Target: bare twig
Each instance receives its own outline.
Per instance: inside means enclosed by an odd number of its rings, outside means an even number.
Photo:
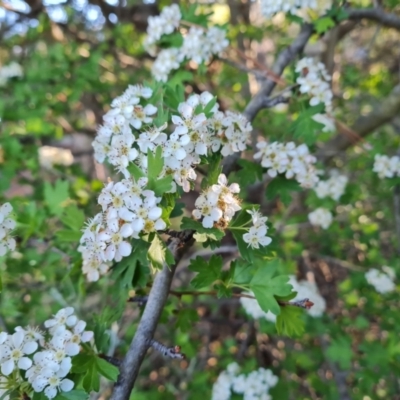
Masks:
[[[153,339],[151,340],[150,341],[150,346],[156,350],[162,353],[164,356],[175,359],[184,359],[186,358],[185,354],[181,353],[181,349],[180,346],[167,347],[161,343]]]
[[[172,268],[165,264],[162,270],[156,275],[141,319],[136,332],[129,349],[121,365],[119,377],[110,400],[128,400],[139,372],[140,367],[153,337],[163,308],[166,301],[176,266],[182,256],[183,252],[193,243],[193,231],[183,231],[180,238],[171,238],[168,248],[174,256],[175,264]]]

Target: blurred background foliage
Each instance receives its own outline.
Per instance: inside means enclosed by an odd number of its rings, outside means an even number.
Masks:
[[[9,79],[0,89],[0,203],[11,201],[18,223],[18,251],[0,260],[3,288],[0,298],[0,322],[2,330],[10,330],[17,325],[40,323],[61,306],[72,305],[83,319],[108,329],[112,351],[116,357],[122,357],[131,340],[141,313],[139,306],[125,302],[132,293],[146,293],[147,271],[139,271],[130,286],[116,288],[111,274],[94,284],[86,283],[80,271],[80,257],[76,247],[84,220],[97,212],[96,199],[111,171],[93,162],[91,145],[96,129],[113,98],[121,94],[127,85],[149,81],[152,58],[143,51],[142,43],[148,15],[156,15],[169,1],[158,2],[85,0],[62,1],[56,0],[3,0],[0,4],[0,62],[3,66],[15,61],[23,67],[23,77]],[[348,147],[320,166],[324,170],[337,168],[351,180],[338,204],[317,198],[313,192],[292,192],[286,205],[280,198],[266,199],[265,190],[255,192],[247,183],[246,169],[234,172],[242,183],[243,196],[260,205],[272,223],[283,227],[272,234],[274,248],[284,261],[284,272],[303,278],[312,275],[327,303],[327,312],[321,319],[306,316],[306,334],[300,338],[291,339],[277,335],[274,325],[266,321],[253,321],[244,313],[237,298],[220,300],[204,296],[170,296],[156,335],[166,343],[179,344],[188,357],[185,361],[167,360],[154,353],[146,358],[132,399],[209,399],[212,386],[220,371],[235,360],[248,372],[261,366],[272,369],[279,378],[279,384],[271,390],[272,399],[400,399],[400,326],[398,293],[380,295],[365,281],[365,271],[387,265],[399,271],[400,238],[396,236],[396,212],[394,202],[396,179],[380,179],[371,171],[375,153],[395,155],[400,143],[400,121],[399,117],[377,129],[362,141]],[[329,34],[314,35],[304,54],[320,56],[332,75],[336,118],[350,127],[359,115],[366,115],[379,106],[400,80],[400,32],[371,22],[346,21],[346,30],[331,50]],[[249,68],[271,65],[277,53],[291,42],[298,32],[298,25],[280,16],[268,22],[259,15],[256,2],[228,0],[200,5],[204,10],[212,12],[212,20],[219,24],[229,23],[228,36],[231,42],[228,58]],[[259,86],[254,76],[239,70],[231,63],[216,59],[199,69],[190,64],[171,78],[177,82],[185,82],[187,94],[207,90],[218,97],[222,109],[243,110]],[[299,96],[287,106],[262,110],[253,123],[254,129],[269,140],[288,141],[292,139],[289,127],[302,108]],[[312,228],[307,221],[307,212],[323,204],[335,212],[335,221],[327,231]],[[186,258],[177,272],[174,288],[184,287],[190,280]],[[317,152],[324,142],[341,133],[320,133],[312,151]],[[383,1],[388,12],[400,13],[398,1]],[[293,67],[285,70],[284,79],[293,84]],[[368,0],[350,2],[353,7],[372,6]],[[192,194],[185,197],[189,214],[194,198]],[[110,387],[103,387],[102,397],[110,394]],[[181,1],[180,6],[188,7],[191,1]],[[200,245],[192,251],[202,251]]]

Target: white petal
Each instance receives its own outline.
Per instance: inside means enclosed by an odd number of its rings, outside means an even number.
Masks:
[[[162,213],[162,209],[159,207],[155,207],[151,209],[150,209],[148,213],[148,218],[152,220],[155,220],[161,217]]]
[[[21,369],[25,370],[31,367],[32,365],[32,360],[26,357],[23,357],[19,359],[18,363],[18,367]]]
[[[68,379],[65,379],[61,381],[60,386],[61,390],[65,392],[68,392],[72,390],[74,386],[74,382]]]
[[[38,347],[38,343],[34,341],[29,341],[31,342],[28,342],[24,345],[22,350],[24,354],[31,354],[36,351]]]
[[[78,354],[79,354],[80,350],[80,346],[78,344],[74,343],[67,343],[65,347],[66,354],[69,356],[74,356]]]
[[[57,394],[57,389],[54,387],[48,386],[44,391],[45,395],[50,399],[54,398]]]
[[[83,332],[83,333],[81,337],[81,341],[84,343],[89,342],[94,337],[94,333],[91,331],[87,331]]]
[[[207,216],[205,217],[204,218],[202,222],[203,227],[206,228],[212,228],[213,226],[213,222],[214,222],[213,218]]]
[[[20,348],[25,337],[24,333],[21,331],[17,331],[19,332],[14,333],[11,338],[12,338],[12,343],[15,348]]]
[[[166,227],[166,223],[162,219],[158,219],[155,223],[155,226],[154,226],[156,230],[164,230]]]
[[[12,359],[9,360],[1,364],[1,370],[2,374],[6,376],[10,375],[14,368],[15,367],[14,362]]]
[[[6,202],[8,203],[3,204],[0,208],[0,214],[1,214],[5,217],[9,215],[13,209],[13,208],[10,203]]]
[[[123,241],[119,246],[118,249],[119,253],[124,257],[126,257],[130,255],[132,251],[132,246],[127,242]]]

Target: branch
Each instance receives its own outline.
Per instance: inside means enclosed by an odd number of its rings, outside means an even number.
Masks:
[[[396,16],[395,14],[387,13],[380,8],[368,8],[366,9],[347,9],[346,11],[348,15],[348,19],[353,20],[369,19],[379,23],[385,26],[400,30],[400,17]]]
[[[304,24],[299,34],[292,44],[280,52],[272,68],[272,72],[277,76],[281,76],[284,70],[297,55],[302,52],[313,32],[313,25],[309,24]],[[271,94],[276,85],[275,81],[270,79],[266,79],[258,92],[251,100],[242,114],[248,119],[251,123],[261,109],[265,108],[266,101]],[[223,171],[226,176],[233,170],[235,165],[241,154],[238,152],[224,159]],[[254,148],[255,146],[257,133],[254,130],[252,140]]]
[[[351,131],[356,132],[358,136],[352,136],[351,138],[347,135],[339,134],[324,144],[322,148],[316,153],[317,159],[325,163],[335,156],[339,152],[345,150],[356,142],[357,142],[384,124],[388,122],[398,115],[400,111],[400,85],[397,85],[386,99],[378,107],[374,107],[374,111],[365,116],[359,117],[351,128]]]
[[[140,367],[153,338],[159,319],[168,295],[175,269],[184,252],[193,242],[193,231],[183,231],[180,238],[172,238],[168,247],[175,259],[175,265],[170,268],[165,264],[162,270],[156,274],[143,314],[132,342],[120,368],[120,373],[112,395],[111,400],[128,400],[139,372]]]

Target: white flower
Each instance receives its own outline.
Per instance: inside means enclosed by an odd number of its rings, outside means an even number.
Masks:
[[[13,219],[9,218],[11,213],[13,209],[10,203],[4,203],[0,208],[0,256],[4,256],[8,251],[14,251],[16,247],[16,241],[11,235],[12,230],[15,228],[16,224]]]
[[[208,228],[212,228],[215,222],[217,222],[223,215],[223,210],[219,209],[217,205],[218,197],[211,192],[202,194],[196,199],[195,203],[196,209],[193,210],[193,216],[197,219],[203,218],[202,223],[203,227]]]
[[[67,307],[62,309],[61,309],[55,314],[53,318],[50,319],[45,321],[44,324],[46,328],[51,328],[49,329],[50,333],[56,332],[55,331],[61,326],[66,326],[64,325],[71,327],[75,325],[77,321],[77,316],[73,315],[74,311],[74,307]]]
[[[385,266],[381,268],[385,271],[380,271],[376,269],[370,269],[365,275],[367,282],[373,286],[377,292],[384,294],[393,291],[395,288],[394,280],[395,276],[393,269]]]
[[[374,164],[373,171],[377,173],[380,178],[393,178],[396,174],[400,177],[400,157],[397,156],[389,157],[385,155],[376,154]]]
[[[249,232],[243,235],[243,240],[250,245],[248,246],[254,249],[259,249],[259,245],[263,246],[267,246],[268,245],[272,242],[271,238],[266,236],[267,231],[267,227],[265,226],[256,227],[252,226],[249,230]]]
[[[333,219],[330,211],[324,208],[317,208],[316,210],[308,214],[308,218],[310,222],[313,226],[319,226],[323,228],[323,229],[327,229],[331,224]]]
[[[330,197],[336,201],[343,195],[348,181],[347,177],[343,175],[339,175],[336,171],[333,171],[331,177],[326,181],[322,181],[320,180],[317,184],[314,189],[318,197],[321,198]]]
[[[168,80],[168,76],[171,71],[179,68],[180,64],[183,60],[181,51],[177,48],[169,48],[161,50],[157,57],[152,66],[152,75],[157,81],[161,81],[165,82]]]
[[[32,361],[28,358],[23,356],[31,354],[37,350],[39,344],[35,341],[29,340],[29,338],[27,342],[23,331],[18,331],[13,334],[8,336],[7,340],[2,344],[0,346],[0,354],[1,370],[2,374],[6,376],[10,375],[16,366],[20,369],[26,370],[31,367]]]

